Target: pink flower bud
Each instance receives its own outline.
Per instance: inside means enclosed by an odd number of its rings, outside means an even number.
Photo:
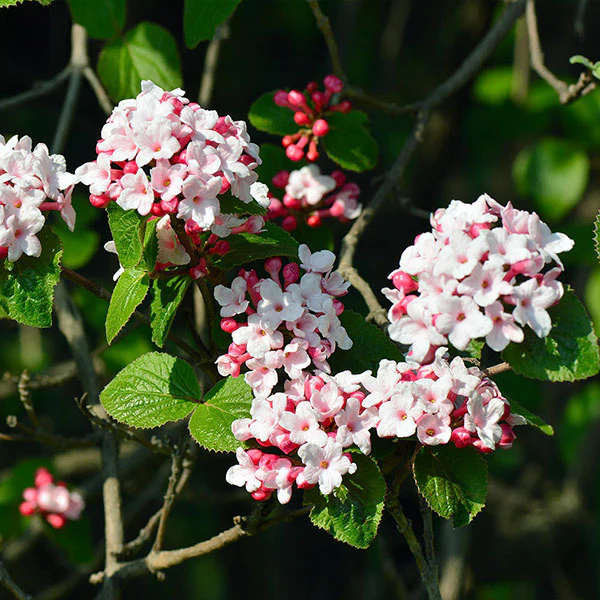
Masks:
[[[330,107],[331,110],[343,113],[348,113],[352,108],[351,102],[347,100],[344,100],[338,104]]]
[[[265,270],[273,280],[277,282],[279,273],[282,267],[282,262],[281,258],[277,257],[273,257],[266,260],[264,266]]]
[[[223,331],[227,333],[231,333],[240,327],[241,325],[236,322],[232,317],[226,317],[220,320],[220,326]]]
[[[8,255],[8,247],[6,247],[0,246],[0,260],[5,260]]]
[[[299,161],[303,158],[304,154],[303,150],[294,144],[290,144],[286,149],[286,156],[291,160],[295,162]]]
[[[106,208],[111,201],[110,197],[104,194],[100,196],[90,194],[89,199],[91,205],[97,208]]]
[[[287,148],[289,146],[294,142],[294,137],[290,135],[287,135],[282,138],[282,143],[283,147]]]
[[[307,159],[312,162],[313,162],[318,159],[319,155],[316,143],[313,139],[310,143],[309,149],[307,153]]]
[[[123,167],[123,173],[126,174],[136,174],[139,169],[138,164],[134,161],[128,161],[130,162],[125,163]]]
[[[162,208],[160,204],[161,203],[154,203],[151,207],[150,212],[153,216],[157,217],[161,217],[164,216],[165,212]]]
[[[309,116],[305,113],[299,111],[294,114],[294,120],[296,124],[301,126],[305,126],[309,124],[311,120]]]
[[[53,483],[53,477],[49,471],[45,467],[41,467],[37,469],[35,476],[35,486],[39,488],[39,487],[47,485]]]
[[[454,443],[457,448],[464,448],[469,446],[473,444],[473,439],[470,432],[463,427],[458,427],[452,431],[450,441]]]
[[[501,424],[500,426],[502,430],[502,436],[500,441],[498,445],[501,448],[511,448],[516,436],[513,430],[509,425],[505,424]]]
[[[313,133],[317,136],[321,137],[327,134],[329,130],[329,126],[328,122],[324,119],[317,119],[314,123],[312,129]]]
[[[418,289],[418,282],[412,279],[410,275],[400,270],[398,270],[393,273],[391,278],[393,284],[395,288],[407,294]]]
[[[58,514],[51,513],[46,516],[46,520],[53,528],[58,529],[63,528],[66,523],[66,517],[62,515]]]
[[[35,505],[28,502],[22,502],[19,506],[19,511],[21,515],[26,516],[30,516],[35,513],[36,507]]]
[[[311,98],[316,108],[317,112],[320,112],[327,101],[326,95],[319,91],[316,91],[311,94]]]
[[[321,217],[317,214],[311,214],[307,219],[307,225],[312,228],[314,228],[318,227],[322,224]]]
[[[289,232],[295,230],[297,226],[297,219],[291,215],[284,218],[281,225],[283,229]]]
[[[484,445],[484,443],[479,439],[475,439],[472,444],[474,448],[476,448],[480,453],[485,454],[490,453],[494,451],[494,448],[490,448]]]
[[[300,266],[296,263],[288,263],[283,269],[283,275],[285,288],[289,285],[298,281],[300,277]]]
[[[330,90],[334,93],[338,93],[342,91],[344,86],[343,82],[335,75],[331,74],[324,78],[324,84],[326,88]]]
[[[231,186],[230,182],[224,177],[222,177],[222,183],[221,188],[219,193],[222,194],[226,193],[230,188]]]
[[[164,213],[171,214],[176,213],[178,209],[179,201],[177,197],[167,200],[161,200],[160,205]]]
[[[261,489],[255,491],[255,492],[251,493],[252,498],[257,501],[264,501],[268,500],[271,496],[273,491],[266,488],[259,488]]]
[[[308,94],[311,94],[318,89],[318,84],[316,81],[312,81],[307,84],[305,89]]]
[[[288,107],[288,93],[284,90],[280,90],[276,92],[274,96],[274,100],[275,104],[279,106]]]
[[[343,313],[345,309],[344,305],[339,299],[335,298],[334,298],[332,302],[336,315],[339,316]]]
[[[289,179],[290,171],[281,170],[272,178],[272,182],[275,187],[282,189],[286,187],[288,183]]]
[[[302,205],[302,201],[296,198],[295,198],[289,194],[286,193],[283,198],[283,204],[289,209],[299,209]]]
[[[330,176],[335,180],[337,187],[339,187],[343,186],[346,181],[346,175],[341,171],[337,170],[333,172],[332,172]]]
[[[306,106],[306,100],[304,94],[296,90],[292,90],[287,94],[287,99],[290,104],[295,107],[302,107]]]

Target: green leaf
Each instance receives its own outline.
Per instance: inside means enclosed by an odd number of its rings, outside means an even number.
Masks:
[[[295,162],[293,167],[290,166],[290,161],[285,154],[285,150],[281,145],[277,145],[265,143],[260,145],[260,157],[263,163],[256,168],[259,180],[267,185],[276,196],[281,196],[284,192],[283,190],[276,188],[272,185],[272,178],[281,171],[290,171],[290,168],[299,169],[307,164],[306,160]]]
[[[176,313],[184,297],[191,282],[191,278],[187,276],[178,276],[166,280],[158,279],[153,280],[152,287],[152,300],[150,306],[150,314],[152,334],[152,340],[158,347],[163,347]]]
[[[357,470],[353,475],[344,477],[342,486],[326,497],[320,493],[317,487],[304,492],[304,505],[311,505],[310,518],[313,524],[331,534],[335,539],[361,549],[367,548],[375,538],[382,514],[386,487],[384,479],[375,461],[371,458],[354,452],[351,459],[357,464]]]
[[[129,320],[134,311],[144,299],[150,286],[150,280],[147,272],[137,269],[126,269],[120,276],[113,291],[108,310],[106,321],[106,336],[109,344]]]
[[[591,70],[594,69],[595,65],[590,60],[585,57],[581,55],[573,55],[569,60],[570,64],[581,64],[585,66],[587,68]]]
[[[555,432],[552,426],[548,424],[540,417],[536,415],[512,399],[510,400],[511,414],[521,415],[528,425],[535,427],[548,436],[553,436]]]
[[[250,418],[250,410],[253,398],[253,392],[249,385],[245,383],[244,378],[241,376],[237,378],[230,377],[217,383],[205,396],[203,403],[198,406],[190,419],[189,428],[191,435],[200,445],[209,450],[220,452],[233,452],[243,444],[233,436],[231,428],[233,421],[240,418]]]
[[[104,39],[112,38],[122,30],[125,24],[126,0],[95,0],[91,2],[88,0],[68,0],[69,5],[73,21],[81,25],[86,29],[89,36],[93,38]]]
[[[600,262],[600,210],[594,222],[594,243],[597,257]]]
[[[220,212],[224,214],[251,215],[264,215],[267,213],[267,209],[263,207],[255,201],[253,201],[246,203],[228,194],[219,198],[220,208]]]
[[[326,117],[330,127],[329,132],[322,138],[321,142],[329,158],[344,168],[353,171],[364,171],[374,168],[377,162],[378,154],[377,144],[368,131],[349,114],[333,113]]]
[[[585,304],[590,313],[593,322],[596,335],[600,335],[600,268],[596,267],[590,274],[587,281],[584,292],[584,296]]]
[[[241,0],[185,0],[184,9],[184,36],[186,45],[191,49],[195,48],[200,41],[211,39],[214,35],[217,27],[228,19],[233,13]]]
[[[91,229],[77,228],[72,233],[63,222],[54,225],[53,229],[60,239],[63,249],[63,253],[61,262],[64,267],[71,269],[78,269],[86,265],[96,253],[98,249],[100,241],[100,237],[99,233]]]
[[[7,260],[0,264],[0,308],[5,311],[8,317],[20,323],[37,327],[50,327],[52,323],[52,308],[54,289],[59,280],[60,274],[60,263],[62,251],[58,237],[46,227],[38,235],[42,248],[41,254],[38,258],[22,255],[15,263]]]
[[[307,244],[313,252],[326,249],[332,251],[335,249],[335,241],[332,229],[326,225],[315,227],[311,227],[304,223],[300,223],[297,228],[293,231],[292,236],[300,243]]]
[[[455,528],[467,525],[485,506],[487,491],[487,466],[483,457],[472,448],[459,449],[450,444],[436,447],[424,446],[416,457],[413,468],[414,479],[421,494],[432,509],[441,516],[452,521]]]
[[[157,85],[167,90],[182,86],[181,65],[176,41],[167,30],[154,23],[142,22],[118,39],[106,45],[101,52],[98,61],[98,73],[110,96],[116,101],[136,97],[140,92],[142,80],[151,80]]]
[[[259,234],[242,233],[229,237],[230,251],[223,256],[213,255],[210,259],[217,267],[227,270],[256,260],[260,260],[275,256],[281,256],[298,257],[298,244],[291,235],[273,223],[266,222],[263,233]]]
[[[92,542],[92,530],[90,520],[85,515],[76,520],[69,520],[63,528],[59,529],[55,529],[51,527],[46,527],[45,532],[48,538],[66,552],[71,562],[75,564],[86,564],[91,562],[94,558],[94,548]]]
[[[158,257],[158,238],[156,232],[158,221],[158,219],[145,221],[144,231],[143,252],[143,263],[141,266],[146,270],[151,272],[155,269]]]
[[[500,66],[487,69],[481,72],[475,81],[472,90],[474,96],[480,103],[492,106],[498,106],[511,99],[511,94],[513,83],[513,70],[512,66]]]
[[[386,359],[404,362],[404,357],[396,345],[387,337],[383,331],[376,326],[367,322],[363,316],[350,310],[345,310],[340,317],[341,322],[353,342],[353,346],[348,350],[337,349],[332,355],[328,361],[334,373],[344,370],[349,370],[355,373],[360,373],[369,369],[375,373],[381,360]]]
[[[197,406],[201,396],[201,390],[196,376],[191,366],[183,360],[164,353],[152,352],[141,356],[118,373],[114,379],[101,392],[100,399],[107,412],[116,420],[135,427],[149,428],[159,426],[171,421],[176,421],[184,418]]]
[[[135,267],[141,261],[143,250],[144,229],[143,231],[144,219],[136,210],[124,210],[114,202],[110,202],[106,209],[108,216],[109,225],[117,251],[121,265],[125,268]]]
[[[270,133],[283,136],[292,134],[298,131],[299,127],[294,121],[293,116],[293,111],[285,107],[279,106],[275,104],[274,99],[275,91],[265,93],[261,96],[251,105],[248,116],[251,124],[257,129]]]
[[[21,460],[17,463],[6,473],[5,473],[0,481],[0,506],[10,504],[20,504],[23,499],[22,495],[25,488],[34,486],[35,474],[38,468],[44,467],[53,472],[52,465],[50,460],[39,458],[29,458]],[[2,508],[0,512],[6,509]]]
[[[0,0],[0,8],[12,6],[16,6],[17,5],[23,3],[24,0]],[[50,5],[53,1],[54,0],[35,0],[35,1],[44,6]]]
[[[585,153],[577,149],[568,142],[560,139],[546,138],[534,146],[520,151],[513,166],[513,175],[519,193],[532,199],[543,218],[552,221],[558,221],[565,217],[580,201],[587,186],[590,168],[589,159]]]
[[[571,290],[566,290],[564,296],[557,305],[548,310],[553,326],[548,337],[541,339],[527,327],[524,341],[519,344],[510,344],[502,353],[503,359],[508,362],[516,373],[535,379],[555,381],[574,381],[587,378],[597,374],[600,369],[600,359],[597,338],[586,310]]]

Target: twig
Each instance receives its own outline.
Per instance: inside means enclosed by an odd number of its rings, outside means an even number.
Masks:
[[[37,83],[32,89],[21,93],[13,97],[0,100],[0,110],[10,109],[14,106],[18,106],[25,102],[47,95],[58,89],[69,76],[73,67],[69,65],[49,81]]]
[[[561,104],[566,105],[589,93],[595,89],[597,85],[597,81],[589,71],[582,72],[576,84],[569,85],[557,77],[546,67],[539,37],[536,13],[534,0],[527,0],[526,15],[526,19],[529,42],[529,50],[532,67],[540,77],[546,81],[557,93]]]
[[[420,511],[422,516],[424,528],[423,534],[424,542],[425,557],[429,565],[432,575],[437,581],[439,577],[438,568],[435,554],[434,543],[434,534],[433,527],[432,512],[425,502],[423,498],[420,498]]]
[[[324,38],[327,44],[332,63],[332,67],[334,74],[344,81],[348,80],[347,79],[341,62],[339,49],[331,28],[330,22],[327,16],[321,10],[318,0],[307,0],[310,7],[315,17],[316,23]]]
[[[31,396],[30,379],[28,371],[24,370],[19,378],[18,386],[18,391],[20,400],[27,413],[27,414],[32,425],[37,428],[39,424],[38,418],[32,403]]]
[[[0,584],[12,594],[12,596],[18,600],[31,600],[31,596],[25,593],[16,583],[12,578],[3,564],[0,560]]]
[[[215,77],[219,56],[222,41],[229,37],[229,28],[227,22],[216,28],[215,34],[208,45],[206,52],[200,88],[198,96],[200,105],[206,109],[210,104],[214,87]]]
[[[506,372],[511,370],[512,368],[509,363],[505,362],[486,368],[481,371],[488,377],[492,377],[501,373]]]
[[[585,32],[585,14],[588,2],[588,0],[579,0],[578,3],[576,14],[574,22],[574,29],[576,34],[582,39],[583,39]]]
[[[106,91],[102,85],[95,72],[88,64],[83,69],[82,73],[92,88],[95,94],[100,106],[106,115],[110,115],[113,109],[113,105]]]

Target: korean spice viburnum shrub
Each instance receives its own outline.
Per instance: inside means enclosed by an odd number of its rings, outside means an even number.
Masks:
[[[64,482],[55,483],[52,475],[46,468],[38,468],[35,474],[34,487],[28,487],[23,492],[23,501],[20,505],[19,510],[22,515],[29,516],[40,514],[55,530],[64,527],[68,520],[78,520],[85,507],[85,503],[81,495],[77,492],[70,492]]]
[[[279,188],[284,192],[281,200],[275,197],[274,193],[269,193],[270,203],[267,215],[268,219],[280,221],[283,228],[288,231],[294,231],[299,224],[304,222],[311,227],[319,227],[324,219],[334,218],[343,223],[357,218],[361,214],[362,206],[358,201],[361,189],[355,184],[347,181],[344,173],[340,171],[335,171],[329,175],[322,174],[318,166],[313,164],[291,171],[280,171],[273,179],[273,188]]]
[[[230,247],[224,239],[234,233],[259,231],[265,221],[258,215],[243,216],[246,206],[253,203],[266,208],[269,203],[266,186],[257,182],[256,168],[260,163],[258,146],[250,142],[245,123],[203,108],[185,98],[183,90],[166,92],[150,81],[144,81],[140,94],[134,99],[120,101],[104,126],[97,147],[98,158],[79,167],[75,173],[90,189],[90,202],[97,207],[106,207],[113,202],[123,209],[135,211],[141,216],[159,219],[156,229],[159,241],[157,268],[189,264],[195,277],[206,273],[206,259],[195,257],[195,265],[173,228],[173,218],[181,222],[183,229],[194,247],[194,254],[206,253],[224,255]],[[222,201],[234,197],[238,202],[235,212],[223,210]]]
[[[34,148],[31,139],[27,136],[20,137],[14,136],[5,142],[4,137],[0,136],[0,260],[7,258],[12,262],[17,261],[23,254],[34,257],[39,257],[42,251],[41,243],[37,235],[43,228],[46,218],[44,213],[51,211],[58,211],[70,230],[74,229],[76,215],[71,203],[71,196],[74,185],[78,180],[76,176],[67,172],[65,160],[62,155],[51,155],[46,145],[39,142]]]
[[[564,290],[558,279],[564,268],[557,254],[571,250],[574,242],[563,233],[553,233],[537,214],[516,209],[510,203],[504,207],[486,194],[470,205],[454,200],[447,209],[440,209],[431,217],[432,231],[417,236],[415,244],[404,251],[400,259],[400,267],[389,275],[395,288],[382,291],[393,304],[387,315],[390,321],[389,334],[393,340],[410,346],[408,357],[418,362],[431,361],[436,348],[450,344],[459,350],[465,350],[472,340],[485,339],[486,344],[494,350],[501,351],[511,342],[520,343],[524,338],[523,326],[531,328],[539,338],[545,338],[553,327],[548,310],[562,298]]]

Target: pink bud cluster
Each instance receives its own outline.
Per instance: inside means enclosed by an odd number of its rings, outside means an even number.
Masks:
[[[343,476],[358,469],[349,450],[355,447],[364,454],[370,454],[372,432],[381,438],[414,439],[425,445],[453,444],[459,448],[471,446],[484,453],[511,446],[515,438],[512,426],[525,423],[522,417],[512,414],[507,400],[503,398],[495,384],[476,367],[467,368],[461,358],[454,358],[450,364],[444,355],[446,348],[439,348],[432,364],[426,366],[382,360],[375,376],[370,370],[358,375],[346,371],[333,376],[318,372],[314,375],[303,371],[285,381],[284,390],[264,397],[256,395],[251,408],[251,418],[238,419],[231,426],[236,439],[256,445],[247,451],[240,447],[236,452],[238,463],[227,471],[226,478],[229,483],[246,488],[256,500],[268,499],[275,491],[281,504],[291,499],[293,484],[302,489],[318,485],[322,494],[329,494],[341,485]]]
[[[42,252],[41,244],[37,236],[45,224],[44,211],[57,210],[71,231],[74,229],[76,215],[71,203],[71,194],[78,177],[67,172],[65,160],[62,155],[50,155],[46,144],[39,143],[32,150],[32,140],[27,136],[20,138],[14,136],[6,142],[3,136],[0,136],[0,260],[16,261],[24,254],[38,258]]]
[[[293,161],[299,161],[305,156],[311,162],[316,160],[319,155],[317,148],[320,137],[325,136],[329,131],[329,124],[325,117],[332,112],[340,112],[345,113],[351,110],[351,103],[347,100],[339,101],[339,94],[343,91],[344,84],[339,78],[333,75],[329,75],[324,78],[324,91],[319,91],[317,82],[313,81],[308,84],[303,92],[296,90],[289,91],[281,90],[277,92],[274,97],[275,104],[291,109],[294,113],[294,122],[302,128],[296,134],[283,136],[282,144],[286,149],[286,156]]]
[[[556,278],[565,270],[557,254],[572,249],[573,241],[563,233],[553,233],[537,214],[501,205],[487,195],[482,195],[472,205],[454,200],[447,209],[440,209],[431,217],[432,231],[417,236],[415,244],[404,251],[400,259],[400,267],[389,275],[395,288],[382,290],[393,305],[387,314],[390,321],[389,334],[393,340],[410,346],[408,358],[421,363],[430,362],[436,349],[449,343],[459,350],[465,350],[472,340],[483,338],[493,350],[502,351],[510,342],[521,343],[525,337],[522,327],[529,326],[540,339],[548,335],[552,326],[548,309],[559,301],[563,294],[563,286]]]
[[[339,319],[344,307],[338,298],[346,294],[350,284],[344,281],[340,274],[332,271],[335,255],[327,250],[311,253],[307,245],[301,245],[299,249],[300,264],[292,262],[282,267],[281,258],[270,258],[264,263],[269,278],[260,279],[255,271],[242,271],[233,281],[230,288],[220,285],[216,286],[214,295],[221,308],[221,328],[232,335],[233,342],[226,353],[217,359],[217,368],[223,376],[238,376],[243,365],[247,370],[245,379],[258,397],[267,397],[277,384],[282,370],[292,379],[311,364],[316,368],[329,372],[328,358],[336,348],[348,349],[353,345]]]
[[[150,81],[143,81],[141,93],[134,99],[124,100],[116,107],[103,128],[97,146],[98,160],[81,165],[76,172],[82,182],[90,187],[90,201],[94,206],[105,207],[113,200],[125,210],[136,210],[139,214],[160,217],[174,215],[185,222],[187,234],[209,231],[220,237],[228,236],[231,228],[241,225],[238,216],[221,213],[220,197],[228,192],[246,204],[255,201],[264,207],[268,206],[267,187],[257,182],[256,167],[261,163],[258,146],[250,141],[244,121],[234,121],[228,116],[223,117],[188,100],[180,88],[167,93]]]
[[[357,201],[361,191],[357,184],[346,182],[346,176],[340,171],[334,171],[330,176],[321,174],[319,167],[315,165],[308,165],[298,170],[290,171],[281,171],[273,179],[273,186],[285,191],[282,202],[270,193],[270,203],[267,219],[281,219],[281,226],[288,231],[293,231],[299,223],[304,221],[311,227],[319,227],[325,218],[335,218],[343,222],[357,218],[362,209],[362,205]]]
[[[78,492],[69,492],[65,483],[59,481],[56,485],[51,474],[46,468],[38,468],[35,475],[35,487],[26,488],[23,493],[24,502],[19,507],[20,513],[26,517],[38,513],[53,527],[57,529],[61,528],[65,525],[67,520],[78,520],[85,506],[84,500]]]

